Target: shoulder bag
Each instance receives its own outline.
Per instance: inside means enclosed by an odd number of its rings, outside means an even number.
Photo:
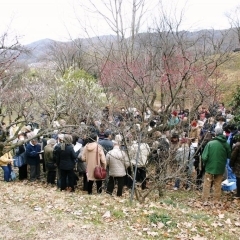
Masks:
[[[14,161],[13,160],[14,167],[22,167],[22,166],[27,164],[26,154],[26,150],[24,145],[24,147],[25,151],[23,152],[24,153],[18,154],[13,157]]]
[[[94,170],[94,178],[98,180],[103,180],[105,179],[107,174],[106,169],[105,169],[102,167],[98,158],[98,146],[97,144],[96,158],[97,164]]]

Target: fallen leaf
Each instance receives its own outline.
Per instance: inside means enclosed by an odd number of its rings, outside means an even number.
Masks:
[[[194,237],[193,236],[192,240],[207,240],[207,238],[202,237],[198,235]]]
[[[240,227],[240,222],[235,222],[234,225],[238,227]]]
[[[230,219],[229,218],[224,222],[227,224],[232,224]]]
[[[74,227],[76,225],[73,223],[68,223],[68,225],[66,225],[70,228]]]
[[[37,211],[41,211],[43,209],[40,207],[35,207],[34,210]]]
[[[157,227],[160,229],[164,227],[165,226],[162,222],[158,222]]]
[[[156,232],[152,232],[148,231],[147,234],[151,236],[158,236],[158,233]]]
[[[105,218],[110,218],[111,216],[111,215],[110,211],[106,211],[102,217]]]
[[[225,218],[224,217],[224,214],[220,214],[217,216],[221,219]]]

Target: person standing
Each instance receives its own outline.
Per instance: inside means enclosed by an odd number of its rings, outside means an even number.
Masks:
[[[106,155],[109,151],[113,149],[113,143],[111,139],[112,139],[112,135],[110,130],[106,130],[104,133],[104,139],[101,140],[99,139],[98,143],[102,146],[105,154],[106,157]],[[107,176],[103,183],[104,183],[104,188],[106,189],[108,183],[109,175],[109,169],[107,165]]]
[[[113,142],[114,146],[113,150],[109,151],[106,156],[107,164],[109,167],[109,180],[107,186],[107,193],[111,195],[112,195],[113,190],[116,183],[117,181],[118,187],[117,192],[117,196],[122,196],[123,187],[124,185],[124,181],[126,174],[126,170],[129,166],[130,164],[128,158],[126,154],[123,150],[120,149],[120,142],[114,140]],[[117,139],[121,139],[121,135],[116,135]]]
[[[208,200],[210,193],[211,186],[213,183],[213,194],[214,200],[219,200],[221,196],[221,185],[223,178],[223,173],[224,175],[227,159],[228,158],[230,158],[231,154],[231,150],[226,138],[223,134],[223,129],[221,128],[215,128],[215,133],[216,137],[212,140],[208,142],[203,151],[202,156],[203,165],[205,166],[205,174],[203,184],[202,199],[204,200]]]
[[[103,147],[105,155],[111,150],[113,149],[113,143],[111,139],[112,135],[111,137],[111,132],[110,130],[106,130],[104,133],[104,139],[100,140],[99,141],[98,143]]]
[[[30,140],[26,147],[26,151],[27,163],[30,167],[30,181],[34,182],[37,178],[39,181],[40,177],[40,157],[39,155],[41,151],[41,147],[38,143],[37,139],[35,138],[31,140]]]
[[[182,176],[184,180],[185,178],[186,180],[185,189],[188,190],[190,190],[191,175],[192,175],[193,162],[194,148],[189,146],[189,142],[187,138],[182,138],[180,142],[181,144],[181,146],[177,149],[176,153],[176,157],[175,157],[177,165],[177,170],[176,172],[178,176],[177,177],[175,181],[174,190],[178,190],[180,187],[180,180]]]
[[[61,191],[63,190],[67,190],[71,192],[74,192],[74,188],[75,172],[74,174],[75,161],[77,158],[79,152],[75,152],[73,147],[72,140],[72,136],[68,134],[64,134],[63,141],[54,148],[57,166],[59,167],[60,171],[60,187]]]
[[[23,144],[19,146],[15,149],[15,153],[18,155],[19,155],[25,152],[26,148],[24,141],[25,139],[24,134],[20,132],[18,135],[18,140],[16,141],[20,142],[21,140]],[[28,175],[27,167],[27,163],[23,164],[20,168],[19,166],[19,179],[20,181],[23,180],[27,179]]]
[[[198,146],[196,151],[194,155],[194,165],[196,173],[196,184],[197,190],[201,190],[202,188],[203,178],[205,171],[205,169],[202,161],[201,156],[205,147],[207,144],[212,138],[213,137],[211,133],[209,132],[207,132],[202,135]]]
[[[94,170],[96,166],[97,166],[100,161],[101,166],[106,169],[106,158],[102,146],[97,143],[97,139],[98,139],[97,133],[92,133],[88,139],[88,143],[84,146],[82,154],[82,161],[86,161],[87,167],[88,188],[88,194],[92,194],[92,190],[93,184],[96,180],[97,189],[97,193],[101,193],[102,191],[102,180],[96,179],[95,180],[94,174]]]
[[[56,144],[56,140],[54,138],[50,138],[52,139],[47,140],[47,144],[44,148],[44,156],[46,168],[47,182],[49,184],[55,185],[56,174],[56,170],[57,166],[54,158],[53,157],[53,151],[54,147]]]
[[[137,141],[133,141],[133,143],[130,147],[130,152],[131,162],[133,165],[133,169],[135,173],[135,168],[137,167],[136,177],[136,181],[141,182],[141,186],[142,190],[147,189],[146,182],[146,166],[148,158],[148,156],[150,153],[150,148],[148,144],[143,142],[139,143]],[[140,150],[139,153],[139,159],[137,159],[138,154],[138,150]]]
[[[236,141],[236,143],[234,147],[233,148],[229,164],[233,171],[236,176],[236,183],[237,191],[235,196],[233,197],[238,198],[240,198],[240,133],[239,133],[234,136],[234,141]]]
[[[4,181],[9,182],[11,179],[11,173],[13,164],[13,160],[12,156],[10,152],[6,152],[5,154],[0,157],[0,165],[3,170],[4,174]],[[7,146],[3,147],[6,148],[6,147]]]

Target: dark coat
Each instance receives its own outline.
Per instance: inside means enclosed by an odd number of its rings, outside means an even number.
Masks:
[[[26,147],[26,154],[27,160],[27,164],[32,165],[36,165],[40,164],[40,158],[39,153],[41,150],[41,146],[39,144],[33,145],[30,143],[28,143]]]
[[[232,151],[230,162],[229,164],[230,166],[233,170],[234,174],[238,177],[240,177],[240,142],[237,142],[237,143],[234,147]]]
[[[72,144],[70,145],[65,145],[65,150],[61,150],[61,145],[59,144],[56,146],[55,146],[53,154],[56,161],[58,167],[63,170],[70,170],[74,169],[75,165],[75,162],[78,156],[78,152],[75,152]]]

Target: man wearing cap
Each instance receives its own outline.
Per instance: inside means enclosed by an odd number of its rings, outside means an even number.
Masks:
[[[203,186],[202,199],[204,200],[208,200],[210,193],[211,186],[213,183],[213,194],[214,200],[219,200],[221,195],[221,185],[223,178],[223,173],[224,175],[227,159],[228,158],[230,158],[231,154],[231,150],[226,138],[223,134],[223,132],[222,128],[215,128],[215,133],[216,137],[212,140],[207,143],[202,154],[202,160],[205,167],[205,173]]]

